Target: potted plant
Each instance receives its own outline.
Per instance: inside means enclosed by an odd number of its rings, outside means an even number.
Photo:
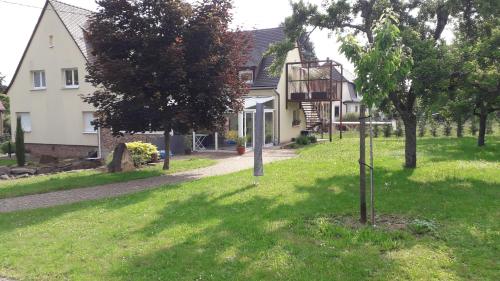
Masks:
[[[241,137],[239,137],[236,142],[237,146],[237,151],[239,155],[243,155],[244,154],[246,149],[245,148],[245,138]]]
[[[192,137],[191,137],[188,135],[184,137],[184,149],[185,155],[191,155],[192,153]]]

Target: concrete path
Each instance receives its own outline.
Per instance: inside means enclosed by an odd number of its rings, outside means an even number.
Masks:
[[[0,199],[0,213],[4,213],[23,210],[42,208],[73,203],[82,201],[114,197],[154,188],[164,185],[173,184],[195,180],[207,177],[222,175],[249,169],[253,167],[253,153],[248,153],[242,156],[236,156],[231,153],[204,153],[203,155],[217,160],[216,164],[211,166],[194,170],[163,176],[130,181],[126,182],[103,185],[99,186],[59,191],[41,194],[31,195],[19,197]],[[265,163],[288,159],[297,156],[293,150],[277,149],[265,149],[263,157]]]

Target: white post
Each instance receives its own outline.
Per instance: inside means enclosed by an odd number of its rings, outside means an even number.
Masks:
[[[218,151],[218,132],[215,132],[215,151]]]
[[[196,144],[195,146],[196,142],[196,135],[195,131],[193,131],[192,136],[192,146],[193,146],[192,150],[195,151],[196,151]]]
[[[238,115],[238,137],[244,137],[244,114],[243,112],[239,112]]]

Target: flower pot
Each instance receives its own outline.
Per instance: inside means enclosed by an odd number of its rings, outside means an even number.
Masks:
[[[238,154],[241,155],[245,154],[246,148],[243,146],[238,146],[237,149]]]

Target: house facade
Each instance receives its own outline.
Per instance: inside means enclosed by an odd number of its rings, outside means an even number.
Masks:
[[[83,79],[87,75],[86,64],[91,55],[89,46],[84,37],[85,28],[90,11],[54,0],[47,0],[7,92],[10,97],[11,122],[12,132],[16,130],[16,117],[21,118],[27,148],[34,156],[46,154],[61,157],[103,157],[112,150],[117,143],[138,140],[151,142],[161,147],[163,143],[163,133],[152,133],[114,138],[107,129],[94,130],[92,124],[94,108],[83,101],[81,97],[93,93],[95,89]],[[267,29],[248,31],[253,39],[253,47],[250,59],[240,73],[241,78],[246,80],[250,89],[248,95],[244,97],[244,111],[229,114],[225,131],[215,133],[207,132],[194,132],[193,137],[193,144],[199,143],[200,148],[209,147],[210,137],[217,148],[231,143],[230,136],[246,137],[248,148],[253,146],[255,111],[255,103],[265,103],[265,145],[274,145],[289,142],[307,128],[307,115],[302,105],[287,100],[287,80],[285,66],[280,77],[272,77],[267,69],[274,58],[263,56],[269,45],[284,39],[284,33],[282,28]],[[300,48],[298,47],[287,54],[287,63],[301,62]],[[173,146],[183,146],[183,141],[175,137]],[[345,87],[349,88],[349,83],[345,82]]]

